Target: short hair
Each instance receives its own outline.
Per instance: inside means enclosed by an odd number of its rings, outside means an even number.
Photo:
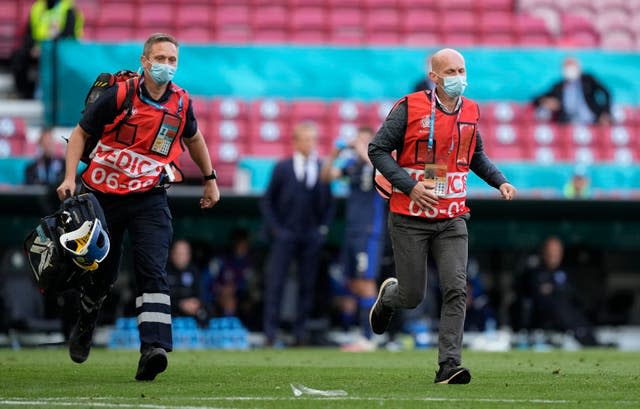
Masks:
[[[293,136],[294,140],[298,138],[300,133],[306,130],[312,130],[310,131],[316,132],[315,133],[317,137],[318,132],[318,128],[315,122],[307,120],[299,123],[294,126],[293,131]]]
[[[154,33],[145,41],[143,49],[143,55],[148,56],[153,45],[160,42],[169,42],[173,44],[178,48],[179,46],[178,42],[172,35],[164,33]]]

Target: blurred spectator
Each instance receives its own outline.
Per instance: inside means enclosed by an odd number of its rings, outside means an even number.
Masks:
[[[579,61],[571,56],[564,60],[563,67],[563,79],[554,84],[548,91],[533,100],[533,104],[538,110],[538,116],[562,123],[595,124],[595,123],[609,125],[611,120],[611,100],[609,91],[593,76],[582,72]]]
[[[12,69],[16,88],[20,97],[28,99],[33,98],[36,89],[38,74],[38,64],[41,52],[40,47],[42,42],[48,40],[56,40],[64,38],[82,38],[83,26],[83,16],[75,6],[73,0],[36,0],[31,7],[22,44],[14,53],[12,59]]]
[[[427,74],[431,71],[430,63],[430,59],[428,56],[425,61],[425,74],[421,78],[415,85],[413,91],[416,92],[426,90],[430,90],[434,88],[434,84],[428,76]]]
[[[221,257],[212,270],[212,287],[217,312],[223,316],[239,316],[243,322],[247,321],[252,311],[250,280],[254,274],[254,267],[250,247],[249,235],[246,229],[237,229],[232,232],[230,250]]]
[[[486,291],[482,279],[478,262],[474,258],[470,258],[467,269],[467,288],[466,311],[464,331],[486,331],[488,319],[495,321],[495,313],[491,307],[489,300],[489,296]]]
[[[25,184],[30,185],[44,185],[47,189],[46,194],[38,197],[38,201],[43,214],[50,214],[58,209],[60,202],[56,192],[56,188],[64,178],[65,174],[65,159],[58,152],[57,143],[54,138],[52,128],[44,127],[41,131],[39,142],[39,152],[37,158],[25,168]]]
[[[570,179],[565,185],[563,189],[563,193],[565,197],[569,199],[584,199],[589,198],[591,194],[590,187],[590,181],[589,177],[587,173],[587,169],[583,166],[578,166],[574,171]]]
[[[305,345],[308,341],[306,322],[311,310],[320,251],[328,230],[328,225],[332,210],[332,202],[330,185],[319,180],[320,164],[316,151],[318,134],[317,127],[312,122],[303,122],[295,126],[293,133],[294,143],[294,151],[293,156],[278,163],[273,170],[269,184],[260,202],[260,207],[267,227],[272,236],[271,246],[265,270],[264,315],[264,330],[268,344],[273,345],[280,325],[280,313],[283,290],[292,259],[296,261],[298,280],[298,302],[297,315],[294,326],[294,333],[296,345]]]
[[[65,170],[65,162],[63,157],[58,152],[57,143],[53,136],[52,128],[45,127],[41,131],[39,142],[39,154],[35,161],[28,165],[25,171],[25,183],[31,185],[46,185],[50,187],[57,187],[64,178]]]
[[[573,285],[570,281],[570,276],[563,265],[564,251],[564,245],[559,238],[552,236],[544,240],[541,252],[540,259],[536,259],[526,270],[519,281],[520,287],[516,292],[518,321],[519,326],[530,329],[538,328],[561,331],[572,331],[576,339],[584,346],[594,346],[598,344],[594,334],[592,325],[586,317],[582,307],[577,300],[577,295]]]
[[[167,268],[167,278],[170,289],[170,295],[172,303],[172,316],[190,316],[196,318],[201,325],[207,322],[208,315],[200,299],[200,275],[197,269],[192,262],[192,246],[186,239],[179,239],[173,242],[170,252]]]
[[[384,248],[386,204],[375,188],[373,182],[373,167],[368,157],[367,150],[373,135],[373,129],[364,127],[359,129],[356,138],[347,146],[340,139],[321,169],[321,180],[327,183],[342,177],[347,178],[349,183],[349,192],[346,205],[346,227],[343,242],[343,269],[348,281],[348,293],[357,300],[357,308],[343,299],[343,313],[358,311],[358,323],[367,341],[373,336],[368,320],[369,311],[375,302],[380,262]],[[336,165],[336,160],[343,149],[349,149],[352,154],[341,166]],[[375,346],[370,342],[358,341],[348,350],[355,350],[359,347],[365,350],[371,350]]]

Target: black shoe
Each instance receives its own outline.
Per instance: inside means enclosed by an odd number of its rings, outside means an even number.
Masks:
[[[376,334],[382,334],[386,331],[393,314],[393,309],[382,305],[382,297],[388,285],[397,285],[397,278],[388,278],[381,284],[377,298],[369,314],[369,322],[373,332]]]
[[[93,334],[96,324],[98,316],[98,309],[89,313],[81,312],[80,317],[72,329],[69,338],[69,354],[72,360],[77,363],[82,363],[86,361],[89,355],[92,343]]]
[[[165,350],[161,348],[151,348],[144,352],[143,352],[140,358],[135,379],[139,381],[151,381],[155,379],[156,375],[164,371],[167,367],[168,363],[167,354]]]
[[[448,358],[445,363],[440,364],[440,368],[435,377],[434,383],[439,384],[466,384],[470,383],[471,379],[471,375],[468,369],[458,366],[453,358]]]

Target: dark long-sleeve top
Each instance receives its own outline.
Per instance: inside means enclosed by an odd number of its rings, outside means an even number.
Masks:
[[[317,234],[319,227],[328,225],[333,214],[334,205],[331,194],[330,185],[319,180],[311,189],[307,188],[303,182],[297,180],[294,170],[293,159],[289,158],[278,162],[273,170],[269,184],[260,202],[260,208],[266,224],[274,235],[282,237],[301,238]],[[319,173],[320,161],[317,165]]]
[[[417,182],[408,175],[389,154],[396,150],[399,156],[403,149],[408,117],[408,109],[406,100],[396,106],[384,121],[368,148],[368,155],[373,164],[389,181],[394,186],[408,196]],[[470,165],[470,169],[490,186],[497,188],[508,181],[500,170],[493,164],[484,151],[481,135],[477,131],[476,136],[476,144]],[[437,104],[438,109],[442,108]]]

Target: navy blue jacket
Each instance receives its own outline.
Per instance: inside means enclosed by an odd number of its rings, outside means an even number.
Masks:
[[[295,239],[312,238],[318,235],[320,226],[328,226],[333,212],[333,203],[329,184],[320,181],[318,168],[318,180],[313,188],[307,188],[303,182],[297,180],[294,169],[292,157],[277,163],[273,170],[269,184],[260,202],[260,208],[267,226],[272,234],[279,239]]]

